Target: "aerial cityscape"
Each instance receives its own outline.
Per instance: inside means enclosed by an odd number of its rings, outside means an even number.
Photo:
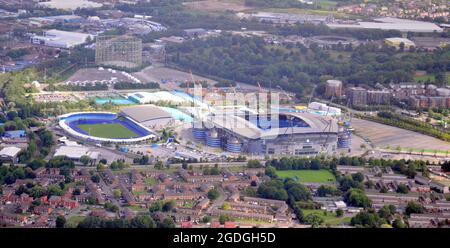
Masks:
[[[367,228],[449,228],[450,223],[450,1],[443,0],[102,0],[0,0],[0,228]]]

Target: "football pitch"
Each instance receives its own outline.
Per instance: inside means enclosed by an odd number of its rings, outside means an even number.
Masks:
[[[330,171],[326,170],[289,170],[281,171],[281,170],[276,172],[279,177],[282,178],[293,178],[291,179],[298,180],[301,184],[302,182],[309,183],[332,183],[336,180],[334,176]]]
[[[77,126],[80,129],[86,132],[88,135],[96,137],[105,138],[115,139],[126,138],[135,138],[140,136],[123,126],[119,124],[82,124]]]

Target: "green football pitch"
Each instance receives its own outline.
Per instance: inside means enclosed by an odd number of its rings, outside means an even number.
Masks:
[[[119,139],[120,138],[135,138],[140,136],[136,134],[136,133],[119,124],[83,124],[76,126],[80,129],[86,132],[88,135],[96,137],[105,138]]]
[[[280,170],[275,173],[280,177],[283,178],[293,178],[291,179],[299,180],[299,182],[312,183],[332,183],[336,180],[334,176],[330,171],[326,170]]]

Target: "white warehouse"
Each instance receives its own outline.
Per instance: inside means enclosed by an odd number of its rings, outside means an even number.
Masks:
[[[87,42],[90,37],[91,41],[94,37],[93,35],[83,33],[71,32],[56,30],[51,30],[45,31],[43,36],[36,35],[31,37],[31,43],[35,44],[44,45],[52,47],[65,48],[67,49],[72,48],[78,45],[81,45]]]

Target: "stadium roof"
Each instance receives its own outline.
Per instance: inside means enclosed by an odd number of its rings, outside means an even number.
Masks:
[[[226,115],[221,118],[216,117],[209,120],[211,122],[217,127],[227,129],[243,137],[251,139],[266,138],[284,134],[288,134],[329,133],[337,133],[338,128],[337,121],[333,119],[325,119],[324,117],[308,113],[279,113],[282,114],[289,115],[301,119],[308,124],[309,127],[297,127],[275,128],[267,130],[262,130],[254,124],[241,117],[234,115]]]
[[[151,120],[159,119],[172,118],[171,114],[158,107],[154,105],[141,105],[139,106],[127,107],[122,109],[121,113],[129,117],[138,122],[143,122]]]

